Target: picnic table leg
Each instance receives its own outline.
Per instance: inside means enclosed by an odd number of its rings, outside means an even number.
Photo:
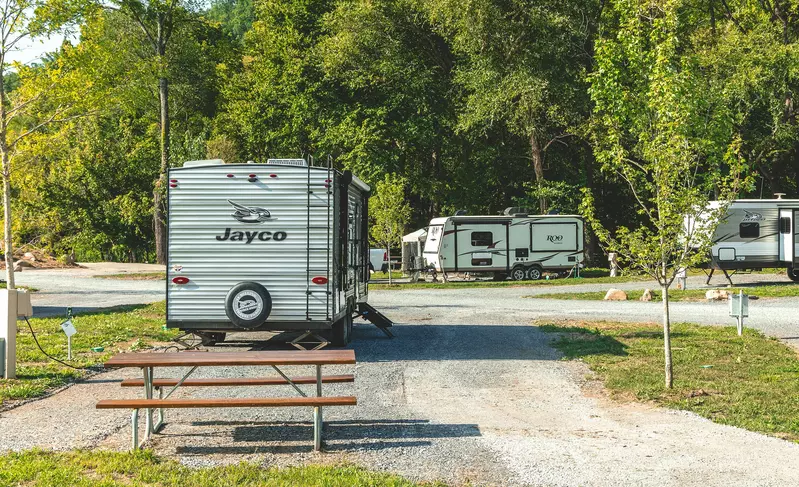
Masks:
[[[321,451],[322,439],[322,430],[323,426],[322,407],[314,407],[314,451]],[[316,389],[317,397],[322,397],[322,380],[321,365],[316,365]]]
[[[153,399],[153,367],[144,367],[144,377],[145,399]],[[145,417],[146,423],[145,440],[149,439],[153,431],[153,408],[147,408]]]
[[[131,418],[132,430],[132,450],[136,450],[139,448],[138,435],[138,417],[139,409],[133,409]]]

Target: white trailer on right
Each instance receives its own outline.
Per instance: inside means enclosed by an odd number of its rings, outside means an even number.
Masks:
[[[785,268],[790,279],[799,283],[799,199],[745,199],[733,201],[716,228],[712,240],[712,245],[709,265],[711,269],[720,269],[728,276],[728,271],[748,270],[770,268]],[[720,202],[710,202],[709,209],[719,208]]]
[[[437,273],[479,272],[492,274],[495,279],[530,280],[540,279],[545,271],[564,272],[579,268],[584,260],[584,225],[582,217],[575,215],[531,215],[515,212],[516,208],[508,208],[504,215],[490,216],[454,216],[433,219],[429,225],[423,255],[426,266]]]

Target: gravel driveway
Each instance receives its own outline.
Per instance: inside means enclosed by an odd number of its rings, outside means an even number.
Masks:
[[[328,369],[328,373],[355,371],[357,383],[325,386],[329,394],[356,394],[359,406],[325,409],[327,452],[313,454],[310,410],[286,409],[169,410],[168,424],[152,445],[157,453],[172,456],[191,466],[252,460],[268,466],[348,461],[418,479],[482,485],[620,485],[773,486],[796,485],[799,445],[715,423],[692,414],[637,404],[612,403],[600,395],[584,364],[562,361],[549,344],[552,337],[529,325],[532,319],[550,316],[603,317],[657,320],[659,305],[650,303],[604,303],[526,299],[521,297],[536,292],[554,292],[563,288],[547,287],[373,292],[371,302],[397,322],[394,341],[387,339],[372,326],[357,326],[354,344],[359,365]],[[129,440],[129,411],[94,411],[94,403],[101,398],[134,397],[136,391],[122,390],[113,381],[134,371],[98,375],[55,396],[0,414],[0,431],[7,432],[0,435],[0,449],[17,449],[40,445],[58,448],[86,447],[127,449]],[[789,331],[797,300],[760,300],[753,306],[772,309],[770,314],[751,318],[754,325]],[[725,304],[676,303],[677,319],[725,320]],[[213,391],[220,396],[290,393],[285,388],[229,389]],[[245,335],[235,336],[217,350],[264,348],[277,345],[248,342]],[[206,375],[269,373],[251,370],[207,369]],[[210,395],[212,391],[184,391],[182,395]],[[300,368],[291,373],[308,374]]]
[[[370,325],[357,326],[353,344],[359,363],[354,367],[332,367],[325,373],[356,372],[356,383],[325,386],[329,394],[356,394],[358,407],[325,408],[327,451],[313,454],[310,410],[290,409],[168,410],[168,425],[152,444],[157,453],[175,457],[190,465],[223,464],[249,460],[268,465],[350,462],[415,478],[479,485],[593,485],[784,486],[798,483],[799,445],[728,426],[717,425],[690,413],[662,409],[646,405],[613,403],[604,398],[582,363],[561,361],[549,344],[553,337],[529,325],[532,319],[554,317],[658,320],[660,308],[657,303],[611,303],[530,299],[522,297],[538,293],[607,289],[608,285],[583,284],[571,287],[553,287],[390,291],[372,292],[371,302],[398,323],[391,341]],[[126,450],[130,440],[128,411],[94,410],[97,399],[135,397],[137,391],[120,389],[117,380],[137,374],[133,371],[116,371],[92,377],[58,394],[0,414],[0,449],[97,447]],[[147,302],[163,299],[163,283],[150,281],[114,281],[92,278],[93,271],[37,271],[20,274],[20,282],[42,288],[33,301],[38,306],[89,306],[102,298]],[[764,300],[753,302],[750,325],[786,339],[798,336],[796,320],[797,299]],[[673,303],[674,320],[731,324],[724,303]],[[291,393],[285,388],[182,391],[180,396],[200,395],[237,396]],[[235,335],[217,350],[281,347],[277,344],[249,342],[246,335]],[[207,369],[199,376],[263,375],[269,371],[251,369]],[[630,283],[616,286],[639,290],[644,283]],[[305,375],[310,371],[299,368],[288,372]]]

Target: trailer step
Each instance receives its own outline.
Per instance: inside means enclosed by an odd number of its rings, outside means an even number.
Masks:
[[[393,322],[388,318],[373,307],[367,303],[358,303],[357,306],[359,315],[372,323],[390,338],[395,337],[388,328],[393,326]]]

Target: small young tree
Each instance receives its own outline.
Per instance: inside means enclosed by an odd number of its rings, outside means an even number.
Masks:
[[[669,288],[680,269],[696,265],[707,257],[715,226],[745,181],[742,177],[745,166],[740,157],[732,117],[722,105],[714,103],[714,92],[688,54],[681,32],[687,9],[682,0],[614,0],[610,12],[619,26],[613,37],[600,37],[596,44],[596,67],[589,79],[595,110],[592,121],[592,133],[596,156],[604,171],[617,175],[628,184],[644,223],[637,228],[619,227],[613,235],[600,224],[591,193],[585,192],[582,213],[608,251],[617,252],[631,265],[657,280],[662,292],[665,369],[665,385],[670,388],[673,384],[669,308]],[[707,208],[713,193],[720,203],[712,209]]]
[[[369,206],[373,221],[370,231],[372,238],[386,249],[389,263],[388,267],[389,283],[392,284],[391,271],[391,245],[400,243],[406,226],[410,220],[411,210],[405,198],[406,179],[395,174],[386,174],[384,178],[376,184],[375,193],[370,199]]]

